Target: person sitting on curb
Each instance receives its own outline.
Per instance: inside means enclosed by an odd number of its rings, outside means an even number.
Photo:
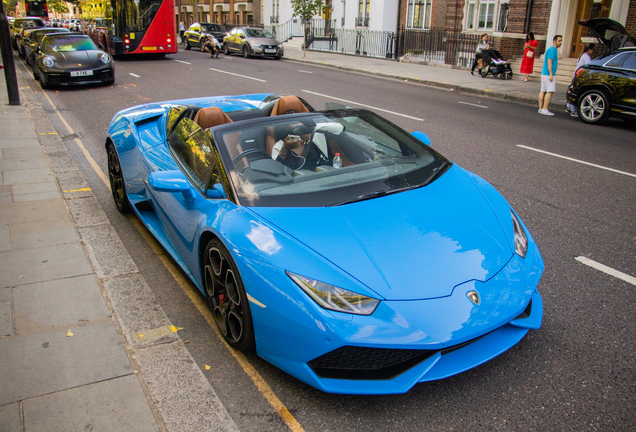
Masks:
[[[219,58],[219,51],[218,46],[219,44],[217,39],[212,37],[213,36],[207,36],[204,42],[203,49],[204,52],[210,52],[211,54],[211,58],[215,58],[213,57]]]
[[[489,45],[487,41],[488,37],[488,34],[483,34],[482,36],[482,40],[478,45],[476,49],[476,53],[474,61],[471,68],[470,74],[474,76],[474,71],[478,64],[478,60],[482,59],[482,51],[485,50],[489,49]],[[481,69],[480,67],[479,72],[481,75]]]
[[[544,63],[541,76],[541,89],[539,97],[539,109],[537,113],[548,116],[554,116],[554,114],[548,110],[549,105],[552,95],[555,91],[556,87],[556,77],[555,77],[558,65],[558,53],[557,49],[561,47],[563,38],[562,35],[556,35],[553,39],[553,46],[547,49],[544,55]]]

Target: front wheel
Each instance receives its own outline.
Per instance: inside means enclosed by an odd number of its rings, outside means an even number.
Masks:
[[[600,124],[608,119],[610,112],[610,103],[605,93],[600,90],[590,90],[582,95],[579,99],[577,109],[580,119],[584,122],[590,124]]]
[[[203,273],[206,298],[217,326],[226,341],[233,347],[239,350],[245,350],[253,348],[255,344],[254,333],[249,303],[239,272],[230,254],[223,244],[217,239],[213,239],[207,244],[203,259]]]
[[[120,213],[125,214],[130,212],[130,204],[127,197],[123,175],[118,155],[114,146],[113,143],[109,143],[107,148],[108,166],[108,171],[112,195],[116,206]]]
[[[242,52],[244,58],[249,58],[250,54],[249,51],[249,49],[246,44],[245,46],[244,44]]]
[[[190,50],[191,48],[190,44],[189,43],[188,39],[186,39],[185,42],[185,50]]]
[[[37,64],[36,65],[34,61],[34,64],[32,68],[32,72],[33,78],[35,81],[38,81],[40,78],[38,71]]]

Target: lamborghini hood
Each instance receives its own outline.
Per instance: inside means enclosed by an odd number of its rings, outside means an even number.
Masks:
[[[471,280],[486,281],[496,274],[512,257],[513,251],[503,227],[513,230],[511,221],[499,221],[487,201],[462,170],[455,166],[431,185],[410,191],[337,207],[311,208],[252,208],[253,211],[345,271],[386,300],[417,300],[449,296],[457,285]],[[320,275],[308,274],[304,276],[320,280]]]

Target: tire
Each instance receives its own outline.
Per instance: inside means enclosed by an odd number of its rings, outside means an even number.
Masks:
[[[482,78],[486,78],[488,74],[488,68],[484,68],[484,70],[483,68],[480,74]]]
[[[189,41],[186,37],[185,44],[185,50],[190,50],[191,48],[190,44],[189,46]]]
[[[204,41],[202,38],[200,41],[200,47],[199,47],[201,52],[204,52]]]
[[[505,73],[505,74],[506,79],[510,79],[509,80],[513,78],[513,72],[511,71],[509,71]]]
[[[242,50],[242,54],[244,58],[249,58],[250,56],[249,49],[247,45],[244,45]]]
[[[577,111],[581,120],[586,123],[591,124],[600,124],[606,121],[610,115],[611,105],[607,96],[602,90],[591,90],[584,93],[579,99],[577,105]]]
[[[249,302],[238,270],[230,254],[223,244],[217,239],[213,239],[207,244],[202,261],[202,269],[204,282],[205,294],[208,304],[218,328],[226,341],[234,348],[240,350],[248,350],[255,347],[255,339]]]
[[[226,44],[223,45],[224,55],[230,56],[228,55],[231,55],[230,50],[229,52],[228,45]]]
[[[112,195],[116,206],[119,212],[123,214],[129,213],[131,209],[126,193],[125,185],[119,159],[115,148],[113,144],[110,142],[107,148],[108,172],[111,188]]]
[[[49,89],[50,87],[50,85],[44,81],[48,81],[45,79],[43,79],[43,75],[38,71],[38,75],[40,83],[40,85],[42,89]],[[45,74],[44,77],[46,77]]]
[[[38,71],[37,65],[34,64],[32,70],[33,79],[36,81],[40,80],[40,77]]]
[[[275,56],[274,59],[276,60],[280,60],[281,58],[281,56]]]

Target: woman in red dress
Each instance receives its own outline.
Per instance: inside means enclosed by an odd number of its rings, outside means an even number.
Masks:
[[[533,73],[533,68],[536,52],[538,45],[537,40],[535,40],[533,32],[530,32],[526,37],[526,42],[524,46],[524,52],[520,70],[520,73],[525,75],[524,81],[528,81],[529,75]]]

